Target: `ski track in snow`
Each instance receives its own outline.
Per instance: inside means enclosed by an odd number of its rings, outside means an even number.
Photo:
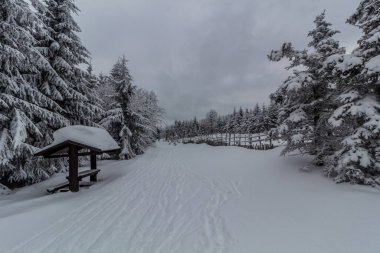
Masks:
[[[13,249],[12,253],[30,252],[28,253],[61,252],[131,252],[135,253],[152,252],[160,253],[183,252],[222,253],[230,251],[234,241],[220,213],[221,208],[231,195],[241,196],[238,182],[231,182],[226,184],[194,174],[187,163],[180,159],[172,159],[177,153],[176,149],[162,147],[146,154],[142,158],[138,158],[131,164],[132,168],[130,172],[110,184],[96,191],[105,191],[100,199],[96,194],[95,190],[91,195],[91,189],[81,204],[52,224],[44,230],[40,231],[27,241]]]

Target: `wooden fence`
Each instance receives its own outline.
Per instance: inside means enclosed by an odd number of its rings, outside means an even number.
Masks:
[[[218,134],[202,135],[177,139],[177,141],[185,144],[192,143],[200,144],[202,143],[206,143],[213,146],[236,146],[248,148],[250,149],[265,150],[273,148],[278,145],[274,145],[279,142],[268,135],[264,134],[238,134],[220,133],[216,133]]]

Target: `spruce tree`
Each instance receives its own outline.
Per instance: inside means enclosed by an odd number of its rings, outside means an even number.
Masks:
[[[251,114],[250,121],[250,133],[259,133],[260,131],[260,119],[261,111],[260,107],[258,103],[257,102]]]
[[[38,15],[30,10],[30,6],[21,0],[4,0],[0,6],[0,132],[0,173],[2,182],[20,185],[37,182],[46,178],[57,170],[54,163],[46,164],[39,159],[34,159],[32,155],[46,138],[46,125],[60,127],[67,124],[65,118],[60,115],[62,108],[47,96],[40,92],[36,84],[39,74],[39,69],[47,65],[40,53],[34,46],[35,42],[34,33],[43,26]],[[37,1],[32,2],[37,9],[42,9],[42,5]]]
[[[249,133],[249,126],[250,122],[249,121],[250,117],[250,113],[248,109],[246,109],[243,115],[242,121],[241,124],[241,133]]]
[[[79,10],[76,6],[73,0],[46,0],[47,9],[43,16],[43,20],[44,24],[47,29],[46,33],[39,33],[36,46],[43,54],[52,68],[53,69],[42,69],[40,84],[40,88],[45,94],[53,99],[65,110],[64,116],[73,124],[95,125],[96,116],[103,112],[99,105],[99,100],[91,90],[92,85],[88,80],[88,73],[79,67],[82,64],[88,64],[90,53],[83,45],[78,35],[81,31],[80,28],[73,18],[72,14],[78,14]]]
[[[132,129],[136,129],[135,135],[139,136],[134,140],[136,143],[132,142],[131,144],[135,149],[136,154],[140,154],[144,153],[148,146],[155,142],[157,135],[157,127],[160,122],[163,111],[158,104],[158,100],[156,94],[152,91],[148,91],[141,89],[136,89],[132,96],[130,105],[133,116],[135,126],[131,125]],[[187,122],[183,125],[186,126],[185,132],[186,136],[188,135]]]
[[[238,134],[236,133],[241,133],[241,125],[244,114],[244,112],[242,108],[240,107],[238,112],[235,111],[235,108],[234,111],[233,130],[233,133]]]
[[[278,123],[278,108],[276,104],[271,102],[264,117],[264,124],[267,131],[273,130],[273,129],[277,127]]]
[[[115,91],[114,96],[114,101],[115,99],[114,107],[107,111],[105,119],[103,119],[101,123],[109,129],[111,128],[114,138],[119,141],[122,146],[123,144],[123,150],[120,155],[121,158],[128,159],[135,156],[134,148],[132,147],[132,143],[135,139],[136,129],[134,128],[135,122],[133,122],[135,119],[132,112],[131,103],[132,96],[135,91],[135,88],[132,84],[132,79],[127,66],[127,60],[125,56],[122,56],[114,65],[110,73],[111,83]]]
[[[196,117],[194,117],[194,119],[192,123],[192,136],[198,136],[199,134],[199,125],[198,121]]]
[[[217,125],[217,121],[218,115],[216,111],[215,110],[210,110],[206,115],[205,122],[205,126],[208,135],[209,134],[214,134],[216,131]]]
[[[284,43],[280,50],[271,52],[269,59],[273,61],[278,61],[284,57],[288,58],[292,63],[287,69],[298,67],[303,67],[302,71],[298,68],[294,70],[293,75],[289,77],[279,89],[271,96],[280,106],[279,119],[282,124],[279,127],[279,131],[287,141],[287,145],[283,152],[285,154],[297,150],[303,154],[311,154],[316,155],[316,163],[321,164],[326,154],[323,134],[326,128],[325,118],[332,113],[327,102],[331,91],[329,86],[334,80],[331,74],[325,68],[325,62],[331,56],[344,54],[345,50],[339,46],[339,42],[333,39],[333,36],[340,32],[331,29],[331,24],[325,21],[325,11],[314,19],[315,28],[307,34],[311,39],[308,49],[300,50],[295,50],[290,43]]]
[[[352,25],[356,26],[362,30],[363,34],[358,42],[358,46],[351,55],[332,60],[331,62],[336,72],[341,80],[338,84],[336,100],[339,106],[334,112],[329,121],[341,135],[341,148],[335,155],[332,163],[326,171],[327,175],[335,177],[336,182],[347,182],[374,185],[375,183],[380,184],[380,161],[379,157],[380,137],[380,40],[379,32],[380,22],[380,0],[362,0],[354,14],[349,18],[347,22]]]

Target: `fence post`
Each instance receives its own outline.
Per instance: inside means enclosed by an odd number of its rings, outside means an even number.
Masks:
[[[261,135],[259,134],[258,138],[259,136],[259,148],[260,150],[262,146],[261,139]]]

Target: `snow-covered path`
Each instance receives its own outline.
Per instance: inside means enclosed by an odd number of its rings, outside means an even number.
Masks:
[[[43,196],[37,196],[48,182],[24,190],[0,201],[0,252],[42,252],[164,252],[265,252],[376,252],[380,245],[378,229],[380,222],[377,217],[380,209],[380,194],[375,190],[363,187],[339,186],[322,177],[319,171],[308,173],[299,172],[299,160],[278,157],[279,150],[269,151],[255,151],[232,147],[211,147],[204,145],[185,145],[171,146],[160,142],[144,155],[131,161],[115,161],[104,163],[100,182],[89,189],[85,189],[78,193],[65,193]],[[35,192],[36,196],[29,201],[30,192]]]

